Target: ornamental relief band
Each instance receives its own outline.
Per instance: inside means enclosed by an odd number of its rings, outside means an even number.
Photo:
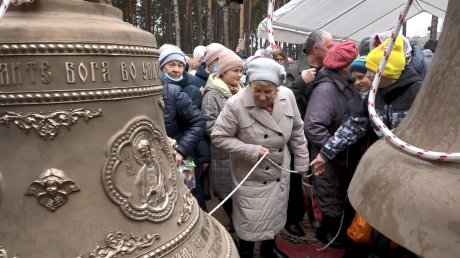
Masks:
[[[82,84],[89,83],[109,83],[115,81],[120,81],[125,82],[132,80],[140,79],[146,81],[155,80],[160,78],[159,68],[157,62],[146,60],[141,62],[127,61],[116,62],[102,61],[65,61],[58,67],[52,67],[49,62],[44,61],[40,62],[22,62],[0,63],[0,87],[27,85],[33,85],[39,83],[45,84],[56,83],[64,83],[59,81],[54,81],[55,74],[65,74],[65,83],[69,84],[73,84],[78,83]],[[115,76],[115,71],[118,72]]]

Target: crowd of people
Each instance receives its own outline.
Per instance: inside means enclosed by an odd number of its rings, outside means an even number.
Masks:
[[[316,231],[317,240],[336,248],[347,248],[344,257],[417,257],[373,228],[369,244],[355,243],[346,233],[356,214],[347,197],[347,189],[360,159],[369,146],[383,136],[370,120],[367,108],[368,93],[390,36],[389,32],[377,33],[356,43],[347,39],[337,43],[327,31],[314,31],[307,37],[302,54],[295,65],[284,51],[271,52],[262,48],[248,58],[217,43],[196,47],[192,57],[187,57],[177,46],[166,44],[161,47],[159,59],[165,106],[164,120],[167,134],[177,142],[176,160],[179,167],[186,160],[192,160],[196,165],[194,169],[196,183],[191,190],[201,208],[207,213],[206,201],[213,195],[222,202],[261,158],[265,157],[242,185],[222,206],[230,219],[229,232],[236,232],[239,256],[252,258],[255,243],[260,242],[261,257],[289,257],[276,246],[275,237],[284,229],[296,238],[306,234],[300,224],[307,213]],[[383,72],[375,102],[376,111],[387,127],[393,130],[404,119],[418,92],[430,64],[434,49],[424,49],[399,35]],[[308,181],[313,186],[307,192],[302,184]],[[308,174],[312,174],[311,179],[304,178]]]

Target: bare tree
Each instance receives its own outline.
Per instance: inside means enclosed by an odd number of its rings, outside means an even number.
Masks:
[[[223,6],[223,30],[224,44],[226,47],[230,47],[229,44],[229,7],[227,6]]]
[[[176,45],[180,48],[181,46],[180,41],[181,43],[180,30],[179,12],[178,4],[178,0],[173,0],[174,15],[175,19],[175,25],[176,41]]]
[[[183,26],[185,30],[183,43],[183,50],[187,53],[191,52],[190,50],[193,44],[192,19],[191,20],[192,15],[192,11],[191,4],[190,0],[186,0],[185,3],[185,19],[186,23],[185,26]]]
[[[257,26],[256,22],[261,20],[265,17],[267,9],[266,0],[250,0],[244,1],[244,4],[239,6],[239,17],[237,10],[230,7],[222,8],[221,4],[226,4],[225,0],[179,0],[168,1],[160,0],[112,0],[112,4],[122,10],[123,14],[123,20],[143,29],[155,34],[158,45],[166,43],[172,43],[177,45],[187,52],[191,52],[194,45],[199,44],[201,45],[216,42],[221,43],[233,49],[238,43],[239,38],[245,39],[245,49],[247,54],[252,54],[257,43]],[[288,0],[277,0],[278,7],[290,1]],[[293,46],[293,51],[297,50],[298,46]]]
[[[202,10],[202,0],[198,0],[197,3],[197,16],[198,24],[197,28],[198,40],[199,45],[203,45],[204,38],[203,31],[203,27]]]
[[[243,38],[244,36],[244,4],[241,4],[240,7],[240,11],[239,28],[239,38]],[[241,47],[243,47],[242,45]]]
[[[437,33],[438,21],[438,17],[433,15],[432,16],[430,32],[430,39],[435,40],[437,40]]]
[[[208,43],[211,43],[213,40],[213,31],[212,14],[212,0],[208,0],[207,9],[208,7],[207,16],[207,35]]]
[[[128,22],[132,24],[134,24],[135,9],[133,7],[133,0],[128,0],[128,13],[127,18],[128,16]]]
[[[152,1],[150,0],[144,0],[145,11],[144,16],[145,14],[145,20],[146,24],[145,29],[149,32],[153,32],[152,24],[152,20],[154,15],[154,12],[151,12],[151,7]]]

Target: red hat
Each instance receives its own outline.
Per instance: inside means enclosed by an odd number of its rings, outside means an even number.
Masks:
[[[350,65],[358,56],[358,49],[355,43],[351,41],[346,40],[336,45],[328,51],[323,61],[323,65],[328,68],[334,70],[340,70]]]

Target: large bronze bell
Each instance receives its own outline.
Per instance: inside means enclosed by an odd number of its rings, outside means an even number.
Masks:
[[[460,257],[460,164],[452,162],[434,162],[421,159],[406,154],[386,141],[379,141],[367,151],[359,165],[348,191],[351,202],[357,211],[374,227],[394,241],[420,255],[427,258],[431,257],[438,258]],[[449,1],[441,37],[428,74],[418,95],[408,115],[396,132],[397,136],[414,146],[435,151],[460,152],[460,84],[459,80],[460,56],[458,45],[460,38],[460,1]]]
[[[217,221],[200,210],[194,198],[181,180],[176,168],[172,148],[164,130],[161,92],[162,88],[159,80],[158,53],[154,36],[123,22],[119,10],[111,6],[111,1],[53,0],[38,0],[31,4],[10,8],[0,26],[0,257],[36,258],[81,257],[238,257],[232,238]]]

